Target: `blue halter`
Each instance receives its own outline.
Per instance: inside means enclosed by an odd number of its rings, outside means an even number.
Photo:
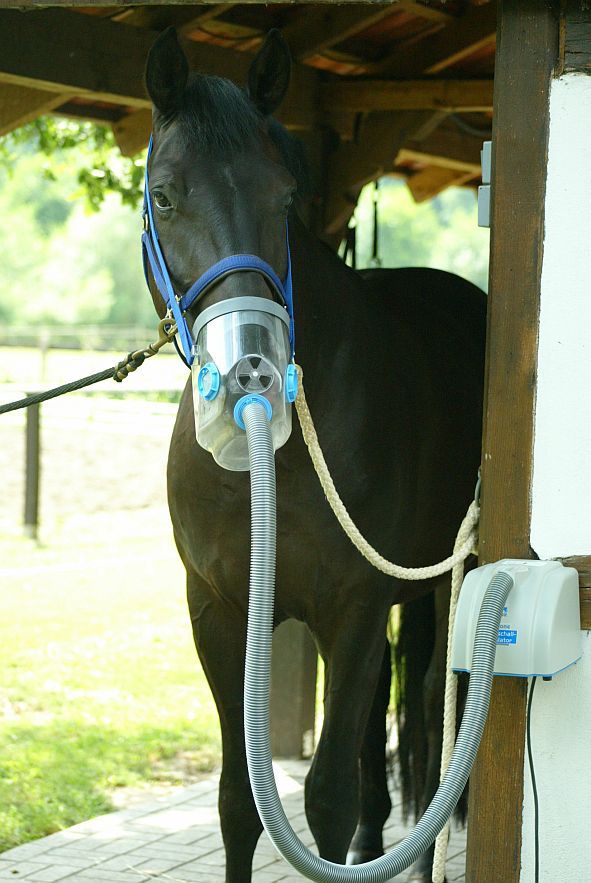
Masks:
[[[148,150],[148,155],[146,163],[143,207],[144,231],[141,236],[144,273],[148,285],[148,265],[151,270],[158,290],[162,297],[169,313],[176,323],[181,346],[186,361],[189,366],[193,363],[193,342],[185,316],[186,312],[209,288],[222,279],[237,272],[252,271],[257,272],[264,277],[281,299],[289,315],[289,335],[292,361],[294,357],[295,334],[294,323],[291,262],[288,231],[286,223],[287,269],[285,283],[281,280],[270,265],[259,257],[248,254],[237,254],[221,259],[202,274],[180,298],[175,292],[162,251],[153,215],[152,202],[149,191],[148,162],[153,146],[153,140],[151,135]]]

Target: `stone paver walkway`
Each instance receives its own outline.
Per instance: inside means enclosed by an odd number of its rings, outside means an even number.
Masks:
[[[0,855],[0,881],[24,879],[30,883],[56,883],[60,881],[94,883],[139,883],[156,880],[166,883],[221,883],[224,878],[224,856],[217,812],[217,775],[162,798],[85,822],[63,831],[13,849]],[[306,824],[303,803],[303,783],[308,766],[307,762],[283,761],[276,765],[276,776],[284,807],[294,829],[307,845],[313,845]],[[255,853],[253,883],[275,883],[305,879],[291,868],[276,852],[264,833]],[[448,853],[447,878],[450,883],[464,883],[465,832],[453,832]],[[394,807],[386,829],[386,845],[389,849],[406,834],[397,803]]]

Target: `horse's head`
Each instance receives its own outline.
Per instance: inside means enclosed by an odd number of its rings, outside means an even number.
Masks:
[[[279,32],[272,31],[250,67],[247,93],[225,79],[189,73],[188,62],[171,28],[158,39],[149,54],[145,81],[154,105],[153,136],[146,179],[144,251],[151,293],[161,316],[167,308],[175,319],[185,357],[193,372],[197,439],[221,465],[234,470],[248,469],[248,455],[242,410],[258,402],[269,416],[274,447],[283,445],[291,431],[291,403],[296,398],[297,378],[293,357],[293,315],[287,218],[297,185],[295,168],[289,169],[287,135],[270,117],[287,90],[290,72],[289,52]]]
[[[153,148],[149,162],[149,184],[154,222],[176,294],[183,295],[206,270],[227,256],[247,253],[262,258],[282,280],[287,270],[286,219],[298,184],[284,154],[289,137],[270,116],[284,97],[289,82],[290,60],[288,47],[278,31],[271,31],[250,68],[246,91],[225,79],[190,72],[188,62],[172,28],[160,36],[150,51],[146,71],[146,86],[154,105],[153,124]],[[274,293],[263,275],[255,272],[242,272],[222,277],[189,311],[190,318],[207,306],[225,298],[246,295],[271,298]],[[160,297],[152,284],[152,296],[161,316],[163,307]]]

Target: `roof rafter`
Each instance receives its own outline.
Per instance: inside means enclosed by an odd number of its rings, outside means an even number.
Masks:
[[[283,30],[283,35],[288,43],[293,57],[302,61],[336,45],[349,37],[362,31],[394,13],[397,5],[377,6],[366,4],[365,5],[339,6],[331,7],[327,5],[313,8],[303,7],[296,22]]]
[[[405,53],[403,44],[385,59],[368,67],[371,74],[384,77],[413,76],[419,74],[439,72],[465,58],[484,46],[494,43],[496,36],[496,3],[489,3],[483,6],[470,8],[463,17],[457,18],[448,17],[448,25],[436,33],[413,45],[412,57]]]
[[[455,18],[450,13],[441,8],[433,7],[429,6],[424,3],[417,2],[417,0],[398,0],[396,6],[419,17],[432,21],[446,23]]]

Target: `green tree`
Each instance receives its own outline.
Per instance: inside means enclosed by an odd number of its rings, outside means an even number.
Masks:
[[[156,316],[144,283],[139,243],[141,218],[136,202],[120,191],[114,193],[105,187],[96,199],[90,198],[86,185],[82,184],[80,172],[90,175],[97,171],[96,164],[89,163],[89,154],[93,154],[95,141],[63,140],[50,157],[34,149],[36,140],[14,135],[9,152],[12,158],[10,165],[0,163],[0,213],[3,218],[3,260],[0,266],[0,318],[4,323],[57,324],[103,323],[153,325]],[[82,133],[90,129],[85,123],[80,129]],[[118,166],[111,156],[114,170]]]
[[[42,155],[47,159],[43,171],[45,178],[55,179],[59,174],[60,164],[73,162],[77,181],[90,205],[97,210],[109,193],[117,192],[123,203],[135,208],[141,200],[145,156],[143,151],[138,157],[130,158],[121,156],[110,127],[87,122],[81,122],[47,116],[42,116],[0,139],[0,167],[9,173],[24,155]]]
[[[385,267],[424,266],[447,270],[468,279],[487,290],[489,237],[488,230],[477,227],[477,210],[475,194],[464,188],[449,188],[433,200],[416,205],[403,181],[390,178],[380,180],[378,200],[379,229],[378,235],[380,264]],[[374,185],[368,185],[362,192],[355,213],[357,232],[357,261],[360,268],[372,266]]]

